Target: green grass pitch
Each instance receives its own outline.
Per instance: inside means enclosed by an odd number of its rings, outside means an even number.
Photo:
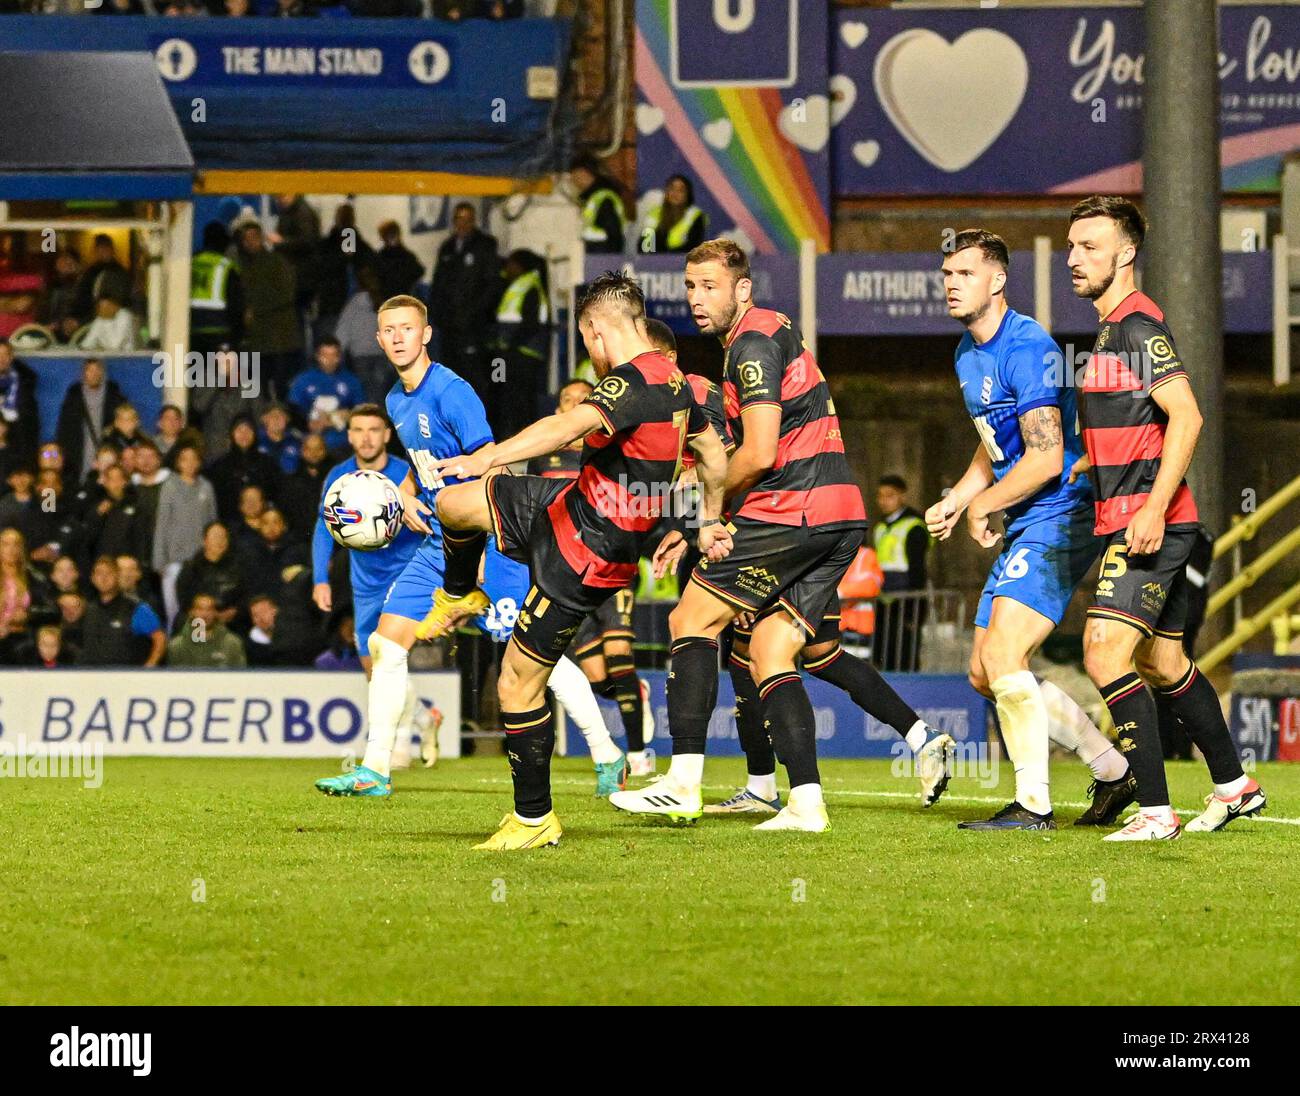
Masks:
[[[1067,761],[1052,766],[1060,830],[1050,835],[958,833],[955,821],[988,813],[1009,798],[1009,776],[997,790],[955,778],[943,803],[925,812],[885,762],[826,762],[823,771],[834,830],[828,835],[755,834],[751,818],[730,816],[681,829],[622,815],[592,796],[594,778],[583,761],[556,761],[556,806],[567,832],[558,848],[509,855],[472,852],[510,806],[508,770],[500,757],[442,762],[436,770],[397,773],[395,796],[387,801],[326,799],[310,787],[331,763],[259,760],[106,759],[103,788],[84,790],[76,780],[6,778],[0,788],[0,1003],[1232,1003],[1231,986],[1249,986],[1251,1003],[1294,1003],[1300,995],[1300,824],[1239,821],[1220,834],[1187,836],[1170,844],[1106,845],[1096,831],[1070,828],[1084,798],[1087,770]],[[1261,766],[1272,819],[1300,819],[1300,766]],[[1208,788],[1202,765],[1171,764],[1173,801],[1186,819]],[[706,794],[718,799],[743,772],[740,759],[709,762]]]

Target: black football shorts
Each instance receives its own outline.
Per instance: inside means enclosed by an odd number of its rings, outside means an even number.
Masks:
[[[1124,529],[1105,536],[1099,577],[1087,615],[1094,618],[1119,620],[1132,626],[1144,635],[1181,640],[1188,614],[1188,584],[1185,575],[1186,564],[1198,535],[1195,525],[1167,526],[1162,545],[1157,552],[1147,555],[1131,555],[1124,539]]]

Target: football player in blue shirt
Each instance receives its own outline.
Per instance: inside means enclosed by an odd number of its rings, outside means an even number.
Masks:
[[[366,648],[371,662],[368,711],[369,725],[367,748],[362,763],[347,774],[316,783],[327,794],[385,796],[391,793],[391,759],[408,694],[408,655],[417,638],[416,627],[431,610],[434,591],[442,585],[444,566],[442,532],[433,508],[438,490],[455,479],[438,475],[433,462],[473,451],[493,441],[482,403],[469,384],[446,366],[431,360],[425,347],[432,335],[423,301],[401,294],[382,303],[378,312],[378,341],[397,373],[397,381],[386,397],[386,411],[410,461],[405,476],[398,485],[407,528],[423,538],[388,590]]]
[[[1108,824],[1134,799],[1137,787],[1126,760],[1062,689],[1034,677],[1028,661],[1060,621],[1077,586],[1098,555],[1090,482],[1073,471],[1083,452],[1072,378],[1053,339],[1037,322],[1010,309],[1004,296],[1010,255],[1002,238],[984,230],[967,230],[955,235],[942,264],[949,313],[967,328],[956,352],[956,369],[965,403],[981,441],[967,470],[954,487],[926,512],[927,528],[938,540],[946,540],[965,511],[970,535],[984,549],[1004,538],[1003,550],[994,563],[979,602],[969,674],[973,688],[995,701],[1004,743],[1015,768],[1016,800],[988,820],[959,824],[966,829],[1055,829],[1049,791],[1049,738],[1073,751],[1093,770],[1093,803],[1078,824]],[[1003,512],[1004,535],[989,529],[990,516]]]
[[[370,635],[375,631],[386,593],[415,553],[422,538],[404,526],[387,548],[372,552],[352,551],[349,556],[356,647],[368,679],[373,663],[368,650]],[[354,455],[331,468],[323,480],[322,501],[338,478],[361,469],[377,471],[396,485],[404,481],[411,466],[386,451],[392,433],[385,413],[375,404],[361,404],[349,412],[347,438]],[[322,612],[329,613],[333,607],[328,570],[336,546],[320,513],[312,537],[313,601]],[[399,726],[399,736],[394,753],[395,767],[403,767],[401,757],[405,754],[422,708],[408,679],[405,702]],[[318,787],[329,794],[349,794],[333,790],[345,778],[333,777],[316,782]],[[422,729],[422,752],[427,764],[437,754],[423,739],[429,728],[425,720]]]

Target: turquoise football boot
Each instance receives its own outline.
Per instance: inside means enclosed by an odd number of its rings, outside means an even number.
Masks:
[[[628,774],[627,760],[625,755],[621,755],[617,760],[604,763],[599,763],[594,766],[597,777],[596,797],[606,798],[612,794],[625,788]]]
[[[386,797],[391,795],[392,789],[391,777],[384,776],[360,764],[347,773],[320,779],[315,782],[315,787],[326,795],[335,796],[368,797]]]

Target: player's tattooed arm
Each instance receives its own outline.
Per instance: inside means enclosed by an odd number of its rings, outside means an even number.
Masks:
[[[971,503],[967,512],[968,528],[973,538],[984,547],[991,547],[998,538],[988,531],[988,517],[1031,497],[1049,483],[1060,477],[1064,462],[1064,448],[1060,409],[1054,405],[1045,405],[1025,411],[1019,420],[1024,452],[1001,479],[980,493]]]
[[[1063,446],[1060,410],[1055,406],[1045,406],[1031,409],[1020,418],[1021,435],[1027,451],[1032,449],[1048,453]]]

